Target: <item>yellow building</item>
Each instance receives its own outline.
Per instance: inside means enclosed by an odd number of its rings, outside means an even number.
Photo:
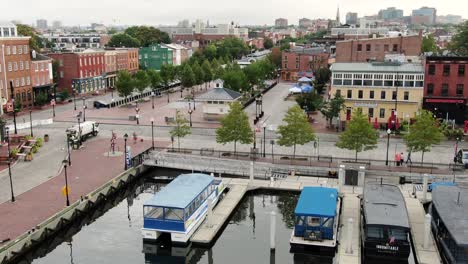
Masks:
[[[416,116],[422,105],[424,86],[424,69],[421,64],[389,62],[383,62],[375,63],[336,63],[332,65],[331,96],[339,94],[345,99],[345,109],[340,115],[340,121],[350,120],[353,109],[362,108],[363,112],[369,116],[374,124],[377,118],[378,124],[385,125],[392,121],[390,118],[394,115],[398,118],[400,123]]]

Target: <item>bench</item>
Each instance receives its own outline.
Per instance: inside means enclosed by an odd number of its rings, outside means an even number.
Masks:
[[[171,123],[175,122],[175,118],[173,117],[165,117],[165,122],[167,123]]]

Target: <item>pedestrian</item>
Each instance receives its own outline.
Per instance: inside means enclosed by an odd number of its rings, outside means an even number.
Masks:
[[[396,153],[395,156],[394,160],[396,164],[396,166],[400,166],[401,158],[401,157],[400,153]]]
[[[400,154],[400,163],[403,167],[404,159],[404,155],[402,151]]]
[[[136,132],[133,132],[134,144],[138,143],[137,142],[137,136]]]
[[[411,154],[412,150],[410,149],[407,157],[406,163],[407,165],[409,161],[410,165],[412,165]]]

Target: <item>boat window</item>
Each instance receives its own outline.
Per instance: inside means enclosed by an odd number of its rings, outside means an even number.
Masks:
[[[406,241],[407,239],[407,234],[405,230],[399,229],[390,229],[389,228],[388,233],[389,238],[393,237],[397,240]]]
[[[181,209],[169,208],[165,208],[165,219],[170,220],[176,220],[180,221],[183,220],[183,210]]]
[[[320,218],[318,217],[307,217],[307,225],[310,226],[320,226]]]
[[[144,209],[144,217],[156,219],[163,219],[163,208],[159,207],[145,206]]]
[[[304,216],[296,216],[295,223],[296,225],[300,225],[300,226],[304,225]]]
[[[367,237],[370,238],[379,238],[379,239],[383,238],[383,229],[379,227],[368,227],[367,230]]]
[[[323,222],[322,226],[325,227],[329,228],[333,228],[334,218],[328,218]]]
[[[464,153],[463,158],[464,159],[468,159],[468,153]]]

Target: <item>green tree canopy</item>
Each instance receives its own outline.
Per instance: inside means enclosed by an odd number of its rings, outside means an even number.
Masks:
[[[228,37],[217,43],[217,56],[225,58],[228,57],[239,59],[244,55],[245,55],[249,53],[249,49],[247,45],[242,39],[234,37]]]
[[[408,149],[415,152],[422,151],[422,164],[424,160],[424,153],[430,151],[432,145],[437,144],[441,142],[443,138],[443,134],[438,124],[437,120],[433,117],[432,113],[426,110],[422,110],[421,114],[416,117],[414,123],[410,125],[409,132],[404,136],[404,140],[406,144]]]
[[[183,87],[188,88],[189,88],[195,85],[196,83],[196,78],[194,73],[192,70],[191,66],[187,64],[187,65],[184,66],[181,77],[181,83]]]
[[[207,83],[213,80],[213,74],[214,76],[211,65],[208,60],[204,60],[202,65],[201,67],[203,72],[204,82]]]
[[[169,83],[173,81],[174,79],[175,73],[174,66],[171,64],[163,64],[161,67],[160,74],[165,87],[169,86]]]
[[[143,70],[139,70],[135,75],[135,87],[141,94],[151,83],[151,81],[147,73]]]
[[[259,63],[252,63],[243,69],[246,79],[251,90],[255,88],[254,87],[259,85],[261,81],[262,74],[262,70],[260,67]]]
[[[159,43],[171,43],[171,41],[168,34],[157,29],[151,26],[134,26],[127,28],[124,33],[129,35],[137,39],[143,47],[147,47],[152,44]]]
[[[159,88],[160,86],[163,82],[161,76],[159,72],[153,69],[149,69],[151,70],[147,70],[147,74],[149,78],[150,82],[152,88],[155,89]]]
[[[224,70],[220,64],[217,59],[213,59],[213,62],[212,60],[211,65],[213,73],[213,79],[221,79],[224,73]]]
[[[468,56],[468,21],[465,21],[464,23],[457,26],[457,33],[453,36],[450,44],[449,45],[449,49],[453,52],[460,56]]]
[[[191,134],[191,129],[189,125],[188,126],[188,121],[181,112],[182,111],[178,110],[176,112],[175,122],[175,126],[170,130],[170,135],[173,137],[177,137],[178,143],[178,148],[180,151],[180,138],[182,138],[190,134]]]
[[[343,110],[345,106],[344,104],[345,100],[341,95],[335,94],[334,98],[330,99],[332,100],[327,101],[322,105],[321,112],[326,118],[330,123],[331,126],[332,122],[333,118],[337,118],[342,110]]]
[[[358,153],[367,150],[373,149],[377,147],[378,133],[372,126],[369,122],[367,116],[363,114],[361,108],[357,108],[354,112],[351,119],[348,124],[346,129],[341,135],[340,133],[339,139],[336,145],[339,148],[351,150],[355,150],[355,160],[357,160]]]
[[[107,45],[107,46],[112,47],[140,47],[141,45],[140,41],[137,39],[129,35],[124,33],[119,33],[121,34],[114,34],[111,38]]]
[[[303,145],[314,140],[315,136],[314,132],[311,126],[308,121],[307,117],[303,110],[297,105],[288,109],[288,110],[283,120],[286,124],[278,127],[278,135],[279,133],[278,144],[281,146],[294,146],[293,155],[295,158],[296,148],[296,144]]]
[[[271,38],[266,38],[265,37],[264,42],[263,44],[265,49],[270,49],[274,46],[273,42]]]
[[[40,37],[39,36],[35,30],[35,29],[30,26],[23,24],[17,24],[17,34],[21,36],[30,36],[31,38],[29,42],[29,45],[31,49],[38,51],[45,46],[46,42],[46,40],[45,40]]]
[[[421,50],[423,53],[428,52],[438,53],[438,49],[436,43],[436,42],[432,34],[430,34],[428,35],[423,37]]]
[[[314,91],[309,93],[304,93],[296,97],[296,101],[301,108],[307,111],[309,111],[313,112],[318,110],[322,108],[323,102],[323,97]]]
[[[243,71],[239,70],[239,71],[234,70],[231,70],[227,71],[223,74],[222,79],[224,82],[224,87],[228,88],[232,90],[240,92],[241,89],[245,91],[245,90],[248,86],[247,79]]]
[[[195,61],[191,66],[191,68],[193,72],[195,79],[195,80],[194,84],[199,85],[203,84],[204,80],[204,74],[198,62]]]
[[[135,88],[135,83],[131,75],[128,71],[119,71],[117,75],[116,89],[119,94],[119,96],[124,97],[126,97],[132,94],[132,93]]]
[[[271,54],[268,55],[268,60],[277,68],[281,68],[281,64],[282,60],[281,52],[280,48],[276,47],[274,48],[272,48],[272,50]]]
[[[254,134],[249,124],[248,116],[242,109],[242,105],[238,102],[234,102],[230,104],[230,109],[227,115],[224,116],[221,120],[221,126],[216,131],[216,140],[218,143],[225,144],[230,142],[234,142],[234,153],[236,153],[236,146],[237,142],[244,144],[252,143]]]
[[[316,77],[316,82],[319,84],[324,85],[330,81],[331,73],[330,69],[324,67],[320,67],[315,73]]]
[[[205,58],[211,61],[217,57],[217,49],[216,45],[212,44],[211,44],[207,46],[206,46],[204,50],[203,49],[203,54]]]

